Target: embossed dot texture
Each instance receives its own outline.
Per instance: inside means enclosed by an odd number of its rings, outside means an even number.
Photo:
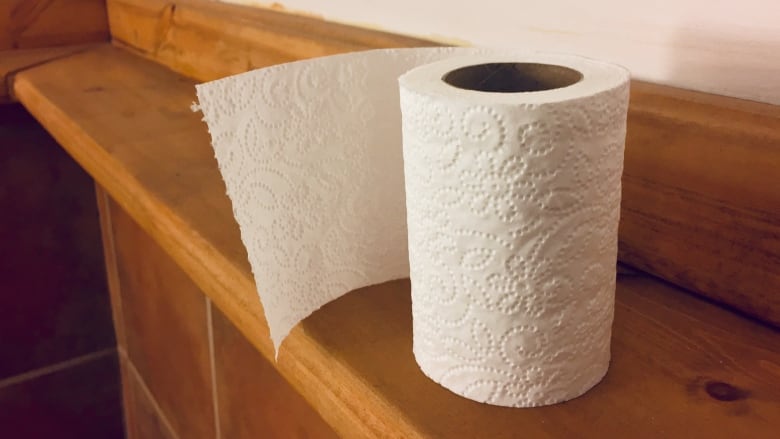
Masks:
[[[248,256],[276,348],[294,325],[326,303],[354,289],[399,278],[412,278],[413,350],[425,375],[459,395],[485,403],[517,407],[545,405],[572,399],[594,386],[608,370],[614,297],[617,236],[629,74],[617,66],[574,56],[480,49],[434,48],[368,51],[273,66],[196,86],[198,99]],[[451,87],[440,79],[450,70],[484,62],[524,62],[563,65],[583,73],[583,80],[567,87],[537,92],[513,93],[480,92]]]

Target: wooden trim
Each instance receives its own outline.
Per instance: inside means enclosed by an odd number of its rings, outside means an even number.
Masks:
[[[0,4],[0,104],[14,101],[9,84],[14,73],[39,64],[88,49],[98,42],[106,42],[110,39],[105,0],[2,0]]]
[[[124,321],[122,311],[122,306],[119,276],[115,247],[111,213],[110,208],[109,197],[105,190],[96,182],[95,187],[96,202],[98,210],[103,248],[107,285],[110,297],[113,326],[116,338],[117,348],[120,352],[124,352],[127,346]]]
[[[29,49],[82,44],[108,41],[109,35],[105,0],[2,0],[0,4],[0,50],[19,49]]]
[[[620,233],[619,257],[623,261],[764,321],[780,326],[780,153],[780,107],[643,83],[633,83],[629,109]]]
[[[12,94],[10,85],[14,74],[25,69],[56,59],[86,50],[95,46],[92,44],[78,45],[54,47],[31,49],[5,50],[0,50],[0,103],[7,103],[15,100]]]
[[[625,164],[623,205],[620,234],[620,260],[775,325],[780,325],[780,180],[776,176],[780,163],[780,107],[633,81]],[[361,49],[432,45],[432,42],[267,10],[195,0],[107,0],[113,42],[197,80],[209,80],[276,63]]]
[[[183,75],[203,81],[215,79],[260,67],[307,58],[367,49],[397,47],[430,46],[431,42],[419,39],[364,29],[258,8],[250,8],[216,2],[197,0],[107,0],[108,14],[112,37],[114,43],[158,62]]]

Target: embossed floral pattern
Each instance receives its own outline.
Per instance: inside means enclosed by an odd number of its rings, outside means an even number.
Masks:
[[[483,49],[436,48],[371,51],[274,66],[197,86],[198,97],[248,256],[276,348],[294,325],[327,302],[359,287],[410,276],[412,280],[415,355],[425,374],[455,392],[478,401],[511,406],[543,405],[576,397],[598,382],[607,370],[613,305],[617,230],[627,94],[627,84],[564,105],[482,105],[459,99],[440,99],[402,87],[403,149],[397,78],[414,67],[455,56],[492,53]]]
[[[616,251],[627,91],[625,85],[606,95],[598,95],[561,105],[479,106],[461,100],[432,97],[402,87],[403,140],[414,322],[414,351],[421,368],[430,378],[466,397],[498,405],[529,406],[549,404],[576,397],[597,383],[607,371],[614,296]]]

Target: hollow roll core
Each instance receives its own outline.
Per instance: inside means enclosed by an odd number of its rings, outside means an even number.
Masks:
[[[542,91],[566,87],[580,81],[584,77],[579,71],[559,65],[535,63],[488,63],[463,67],[452,71],[444,75],[442,79],[445,83],[461,89],[488,92],[510,93]]]

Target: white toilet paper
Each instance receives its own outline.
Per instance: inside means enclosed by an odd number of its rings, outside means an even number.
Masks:
[[[573,56],[454,48],[371,50],[275,66],[196,86],[198,98],[248,255],[276,347],[295,324],[329,301],[355,288],[412,275],[414,353],[423,372],[457,394],[486,403],[510,406],[545,405],[577,397],[598,382],[607,371],[614,296],[617,231],[629,74],[621,67]],[[460,68],[505,63],[498,71]],[[539,91],[505,92],[516,87],[533,90],[557,85],[561,87]],[[400,112],[398,80],[402,74]]]

